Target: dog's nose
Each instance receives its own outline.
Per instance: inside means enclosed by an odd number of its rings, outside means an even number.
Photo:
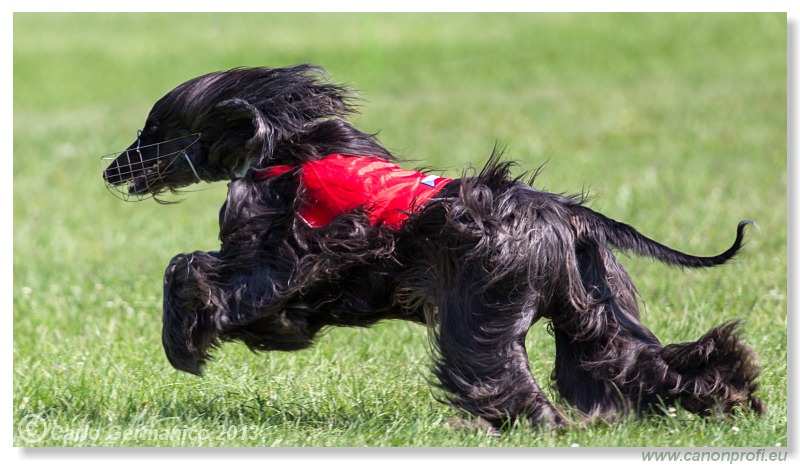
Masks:
[[[107,157],[103,157],[103,161],[110,162],[103,173],[104,180],[109,184],[116,185],[122,183],[131,178],[133,171],[142,169],[142,156],[138,150],[138,144],[134,143],[129,148],[122,152],[112,159],[111,154]]]
[[[103,178],[107,183],[114,184],[120,183],[121,181],[119,165],[115,160],[103,172]]]

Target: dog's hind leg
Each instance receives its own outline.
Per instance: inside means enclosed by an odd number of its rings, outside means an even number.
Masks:
[[[613,419],[632,410],[631,397],[635,400],[638,389],[632,389],[639,379],[632,376],[637,373],[648,373],[645,357],[657,354],[661,347],[656,337],[640,323],[635,288],[626,272],[609,251],[595,246],[588,245],[577,251],[572,266],[575,270],[561,286],[561,300],[550,314],[552,332],[555,338],[556,352],[555,366],[551,377],[561,397],[586,416]]]
[[[588,416],[611,419],[631,411],[642,412],[679,402],[688,410],[703,415],[715,412],[730,412],[737,406],[763,413],[763,403],[751,393],[757,389],[756,378],[759,370],[753,363],[753,354],[735,335],[735,323],[716,328],[697,341],[681,344],[662,346],[654,334],[640,323],[634,288],[626,272],[608,250],[587,248],[578,253],[578,266],[587,301],[563,302],[573,306],[553,315],[552,327],[556,341],[556,365],[552,375],[559,393],[571,404]]]
[[[669,375],[671,387],[668,392],[676,397],[684,408],[701,415],[733,412],[737,407],[750,410],[761,415],[766,414],[766,407],[761,399],[753,394],[759,387],[757,379],[760,372],[755,354],[738,337],[738,322],[733,321],[714,328],[696,341],[684,343],[666,345],[659,355],[670,369]]]
[[[439,285],[441,289],[438,293],[438,327],[433,329],[434,363],[432,369],[446,395],[444,400],[452,405],[488,422],[497,428],[521,418],[546,427],[560,427],[566,420],[549,401],[532,376],[525,347],[525,338],[534,316],[534,305],[522,298],[512,282],[501,282],[487,288],[480,282],[487,277],[478,261],[469,266],[459,266]]]

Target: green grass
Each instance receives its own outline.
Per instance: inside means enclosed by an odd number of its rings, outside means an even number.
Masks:
[[[68,14],[14,14],[14,445],[25,446],[516,446],[528,447],[787,446],[786,17],[779,14],[515,15]],[[756,218],[761,231],[749,230],[747,250],[731,265],[708,271],[677,271],[642,259],[623,259],[645,301],[644,322],[666,342],[690,341],[721,321],[744,317],[746,338],[763,359],[762,394],[770,410],[766,418],[699,419],[685,413],[547,433],[520,426],[496,439],[443,426],[456,413],[433,399],[427,381],[426,333],[421,327],[392,321],[367,330],[332,329],[306,352],[253,355],[240,344],[225,344],[203,379],[171,370],[160,348],[161,275],[169,259],[178,252],[216,249],[216,218],[226,185],[207,186],[180,205],[124,204],[104,191],[98,157],[129,144],[154,101],[181,81],[209,71],[245,65],[277,66],[311,61],[327,67],[335,80],[352,83],[367,98],[356,124],[368,131],[381,131],[382,142],[403,156],[458,173],[465,164],[481,165],[497,141],[527,170],[548,162],[536,185],[555,192],[592,191],[593,207],[679,249],[700,254],[716,253],[731,243],[738,220]],[[528,336],[533,373],[544,384],[552,367],[553,343],[541,323]],[[33,434],[40,424],[48,430],[40,442],[22,438]]]

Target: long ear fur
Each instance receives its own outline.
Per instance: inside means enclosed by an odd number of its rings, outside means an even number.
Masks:
[[[196,78],[198,99],[209,101],[209,106],[196,124],[205,141],[214,142],[209,150],[208,164],[226,169],[231,177],[241,176],[248,167],[264,167],[274,164],[298,164],[334,153],[375,156],[391,160],[397,160],[392,154],[380,145],[374,135],[357,130],[342,118],[355,112],[353,91],[341,85],[327,83],[322,69],[307,65],[279,69],[250,68],[220,72],[212,78]]]
[[[241,176],[251,166],[258,165],[264,157],[268,158],[275,153],[275,131],[265,115],[258,108],[241,98],[233,98],[221,102],[214,107],[205,119],[208,123],[204,132],[213,143],[209,150],[209,163],[214,166],[228,168],[232,176]]]

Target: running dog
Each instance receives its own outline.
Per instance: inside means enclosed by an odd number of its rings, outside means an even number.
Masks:
[[[109,160],[103,178],[124,199],[155,197],[203,181],[230,180],[227,199],[220,213],[220,251],[177,254],[167,268],[164,281],[163,344],[170,363],[178,369],[199,375],[214,348],[224,341],[241,341],[255,351],[291,351],[311,346],[320,330],[333,326],[368,326],[385,319],[405,319],[430,328],[432,367],[440,399],[498,429],[520,418],[539,426],[560,427],[569,421],[550,401],[530,373],[525,337],[533,322],[547,320],[557,348],[551,380],[562,399],[585,416],[609,419],[677,404],[701,416],[743,410],[764,414],[766,405],[755,394],[759,372],[754,353],[740,340],[736,321],[717,326],[694,342],[664,345],[641,323],[635,286],[612,252],[616,250],[649,257],[674,266],[697,268],[718,266],[733,258],[741,248],[746,221],[739,223],[732,246],[717,256],[697,257],[671,249],[587,207],[585,198],[544,192],[533,187],[533,178],[510,177],[513,165],[494,152],[481,171],[465,171],[462,178],[450,179],[398,167],[399,160],[372,136],[357,129],[345,119],[355,111],[353,91],[330,82],[322,69],[308,64],[285,68],[242,68],[208,74],[185,82],[156,102],[134,144]]]

